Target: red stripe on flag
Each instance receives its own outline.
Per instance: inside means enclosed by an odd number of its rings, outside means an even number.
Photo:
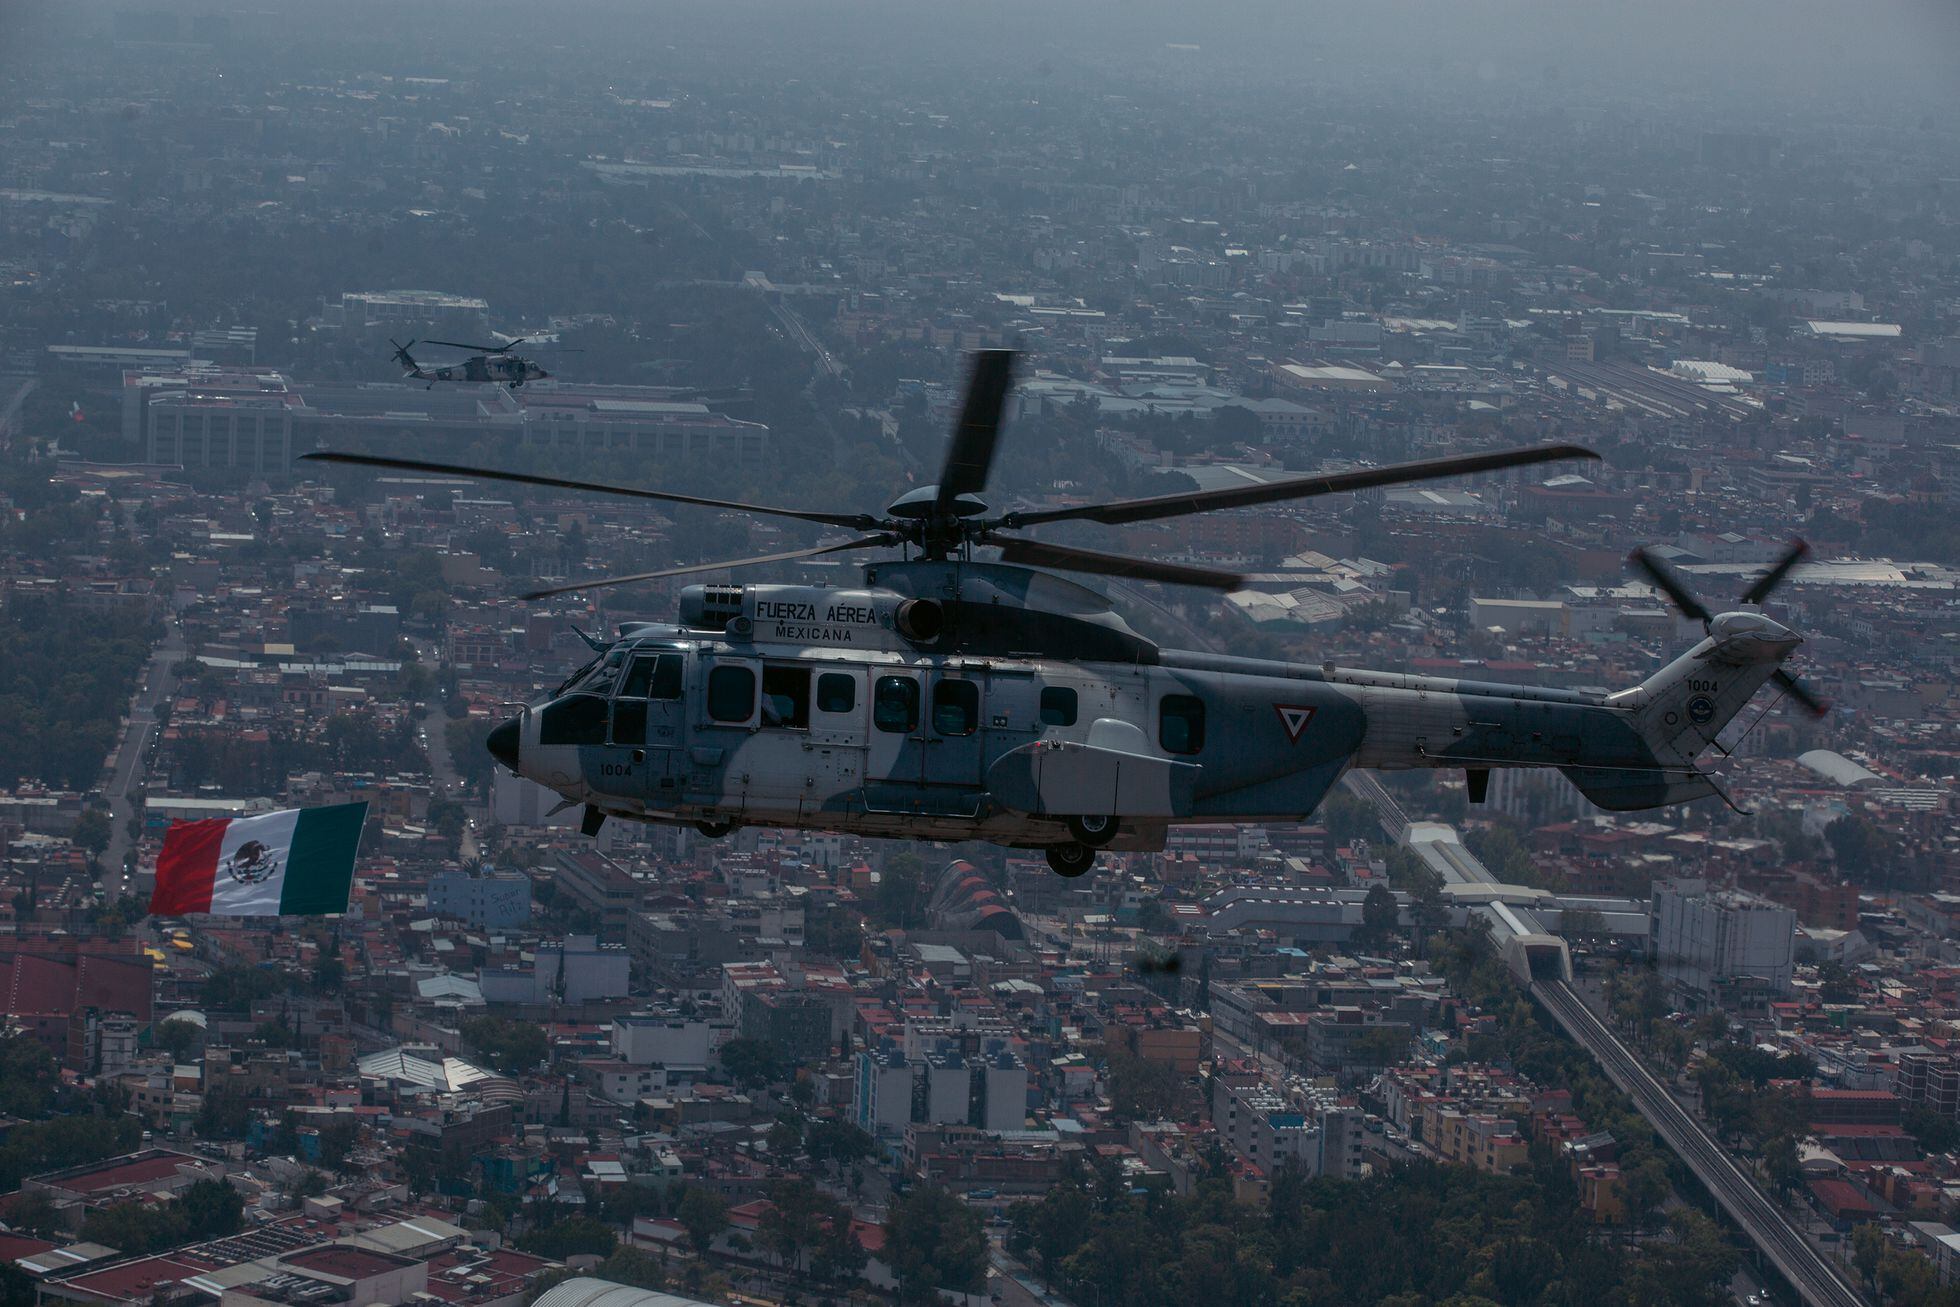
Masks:
[[[168,831],[158,859],[152,898],[149,907],[150,914],[170,916],[209,912],[222,840],[230,819],[220,818],[191,821],[174,821]]]

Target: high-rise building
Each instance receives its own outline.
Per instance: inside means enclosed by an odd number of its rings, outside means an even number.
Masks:
[[[1797,917],[1795,911],[1752,894],[1728,889],[1711,890],[1705,881],[1682,879],[1656,882],[1651,906],[1650,945],[1662,978],[1684,1009],[1757,1007],[1790,991]]]
[[[531,882],[523,872],[486,868],[474,873],[457,867],[439,872],[431,879],[428,902],[431,912],[479,927],[497,928],[521,925],[529,921],[531,914]]]

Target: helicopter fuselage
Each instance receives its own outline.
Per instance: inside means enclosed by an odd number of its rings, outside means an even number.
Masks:
[[[868,568],[866,588],[689,586],[678,625],[635,624],[548,699],[527,707],[491,748],[512,769],[586,808],[589,829],[603,816],[696,824],[710,830],[752,825],[1049,848],[1071,843],[1130,850],[1160,849],[1171,824],[1301,820],[1347,768],[1454,767],[1471,774],[1474,798],[1493,767],[1559,767],[1602,807],[1645,808],[1716,792],[1690,762],[1795,645],[1797,638],[1759,614],[1724,614],[1708,639],[1645,683],[1615,695],[1296,664],[1159,648],[1126,627],[1097,593],[1047,573],[989,564],[920,561]]]

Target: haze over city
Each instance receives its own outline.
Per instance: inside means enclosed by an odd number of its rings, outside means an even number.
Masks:
[[[670,1307],[769,1303],[1045,1307],[1960,1304],[1960,8],[1941,0],[1142,2],[484,3],[0,2],[0,1307]]]

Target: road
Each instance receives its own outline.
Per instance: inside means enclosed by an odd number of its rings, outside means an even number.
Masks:
[[[1726,1150],[1714,1140],[1563,980],[1532,983],[1531,993],[1567,1033],[1596,1059],[1612,1081],[1632,1098],[1644,1117],[1687,1164],[1743,1232],[1786,1279],[1808,1307],[1863,1307],[1863,1297],[1790,1222],[1788,1214],[1761,1191]]]
[[[449,719],[442,705],[438,702],[430,706],[420,722],[423,748],[430,761],[434,792],[462,801],[466,810],[474,810],[473,797],[466,795],[450,749],[447,731]],[[475,817],[471,816],[459,844],[458,855],[461,860],[467,862],[480,856],[475,833]]]
[[[814,354],[819,364],[828,376],[835,378],[842,372],[842,365],[801,318],[784,303],[778,301],[771,306],[774,314],[795,342],[807,352]]]
[[[113,901],[134,890],[133,877],[125,871],[125,859],[133,845],[126,829],[149,764],[150,744],[158,727],[154,708],[167,698],[176,680],[170,668],[185,656],[186,649],[180,628],[173,617],[167,620],[165,636],[151,656],[130,707],[125,728],[103,795],[111,804],[111,838],[102,856],[102,888],[106,899]]]

